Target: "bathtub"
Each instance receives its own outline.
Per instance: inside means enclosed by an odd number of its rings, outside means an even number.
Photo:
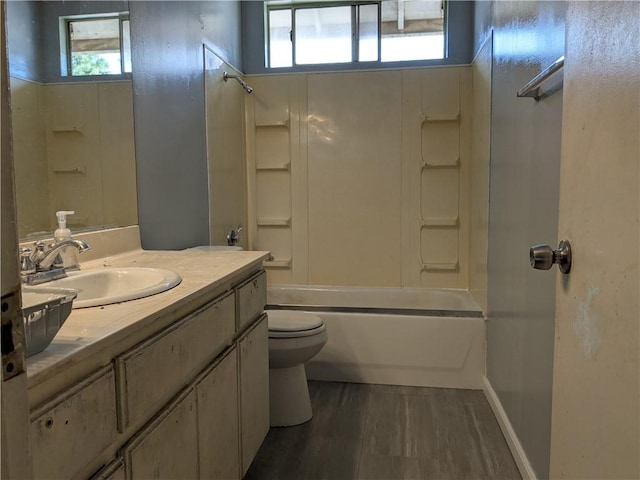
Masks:
[[[481,389],[485,373],[484,320],[481,310],[468,291],[459,289],[433,289],[368,287],[335,287],[288,285],[269,285],[267,291],[267,309],[292,309],[312,312],[321,317],[327,328],[329,340],[321,352],[306,364],[308,379],[364,383]]]

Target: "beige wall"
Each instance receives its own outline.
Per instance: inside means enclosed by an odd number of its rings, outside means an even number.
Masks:
[[[11,77],[10,83],[12,106],[11,118],[13,127],[13,145],[15,161],[15,181],[20,187],[16,189],[17,203],[21,208],[18,214],[20,227],[20,237],[30,232],[39,231],[50,225],[48,204],[49,200],[48,170],[46,152],[46,121],[44,113],[44,85]]]
[[[571,272],[557,283],[551,442],[551,478],[582,479],[640,479],[640,248],[639,235],[640,213],[640,25],[640,5],[636,2],[574,2],[567,9],[567,45],[564,83],[559,238],[571,240],[573,256]]]
[[[470,249],[469,272],[469,289],[472,294],[485,313],[487,312],[487,263],[488,241],[489,176],[490,154],[491,104],[492,37],[490,34],[472,64],[472,75],[473,121],[471,149],[470,208]]]
[[[131,225],[137,222],[135,152],[133,136],[132,93],[131,82],[101,82],[43,85],[12,78],[12,118],[14,122],[13,136],[15,155],[19,235],[23,237],[34,232],[50,233],[56,227],[55,210],[75,210],[77,214],[69,218],[70,228],[100,225]]]
[[[235,80],[224,81],[223,76],[225,71],[232,75],[241,75],[236,70],[222,60],[210,50],[205,49],[205,87],[207,147],[209,178],[210,241],[212,245],[227,245],[226,235],[230,229],[237,229],[238,225],[246,225],[246,171],[244,157],[244,99],[247,94]],[[240,245],[246,247],[245,236],[242,232]]]
[[[267,264],[270,282],[277,283],[468,288],[469,259],[469,187],[472,108],[471,101],[471,69],[467,67],[360,72],[259,76],[249,77],[255,93],[247,101],[247,148],[249,191],[250,248],[271,250],[275,258]]]

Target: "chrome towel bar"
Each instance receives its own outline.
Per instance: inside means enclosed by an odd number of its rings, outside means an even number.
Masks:
[[[539,93],[539,88],[541,84],[564,66],[564,56],[561,56],[548,67],[542,71],[520,89],[517,93],[517,97],[526,97],[533,98],[538,102],[542,97]]]

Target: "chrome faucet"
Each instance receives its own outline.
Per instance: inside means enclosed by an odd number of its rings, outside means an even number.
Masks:
[[[228,232],[226,237],[227,241],[228,246],[233,246],[240,241],[240,234],[243,230],[243,229],[242,225],[238,225],[237,230],[232,229]]]
[[[65,269],[60,255],[64,248],[69,247],[74,247],[81,253],[91,248],[89,244],[81,240],[73,239],[67,239],[50,245],[49,250],[45,250],[45,242],[35,242],[35,250],[28,248],[20,249],[20,260],[21,274],[23,283],[32,284],[39,284],[65,277],[66,275]]]
[[[37,248],[32,257],[34,263],[37,271],[46,271],[51,269],[57,263],[57,258],[63,248],[71,246],[76,248],[81,253],[91,248],[89,244],[81,240],[73,239],[66,239],[62,241],[51,245],[48,251],[41,250]]]

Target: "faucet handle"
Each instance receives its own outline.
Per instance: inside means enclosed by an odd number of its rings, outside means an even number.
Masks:
[[[30,274],[35,273],[36,269],[35,263],[33,261],[31,257],[32,253],[32,248],[28,247],[23,247],[19,249],[20,265],[20,270],[21,274]]]

